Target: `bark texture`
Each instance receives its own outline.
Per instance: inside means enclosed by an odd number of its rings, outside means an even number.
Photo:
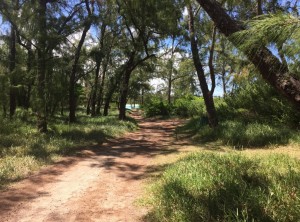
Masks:
[[[82,47],[84,43],[87,33],[91,26],[91,21],[90,19],[91,13],[88,0],[86,0],[86,6],[89,16],[85,22],[83,31],[75,53],[74,60],[72,67],[72,68],[69,81],[69,122],[76,122],[76,105],[77,101],[76,96],[76,80],[77,82],[76,73],[77,73],[79,60]]]
[[[37,119],[37,127],[40,132],[47,132],[47,128],[46,95],[46,89],[45,91],[46,82],[45,84],[46,78],[46,48],[47,30],[46,15],[47,5],[46,7],[47,1],[45,0],[40,0],[39,2],[38,13],[39,17],[38,26],[38,40],[37,44],[38,46],[37,53],[38,57],[37,66],[37,92],[38,96]]]
[[[288,67],[284,64],[265,47],[258,48],[254,48],[250,50],[243,50],[244,53],[248,58],[256,67],[264,79],[279,92],[295,105],[298,110],[300,110],[300,80],[296,76],[289,72]],[[215,0],[197,0],[197,1],[212,19],[217,27],[224,35],[228,37],[237,32],[244,30],[243,26],[229,16],[219,3]],[[232,37],[228,39],[238,48],[243,42],[234,40]]]
[[[209,124],[211,127],[215,127],[218,125],[218,121],[216,112],[213,99],[213,89],[211,92],[209,89],[207,84],[205,75],[201,61],[199,57],[199,52],[197,42],[195,37],[194,22],[194,17],[191,6],[189,6],[189,25],[190,37],[191,47],[193,59],[197,74],[200,84],[201,91],[202,91],[208,117]],[[214,85],[213,88],[214,89]]]

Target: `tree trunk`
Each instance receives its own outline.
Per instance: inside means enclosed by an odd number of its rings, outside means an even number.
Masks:
[[[108,115],[110,104],[111,99],[114,92],[114,89],[112,89],[107,95],[105,99],[105,101],[103,115],[106,116]]]
[[[224,98],[227,94],[226,87],[226,81],[225,77],[226,73],[225,66],[226,65],[224,61],[223,62],[222,67],[221,77],[222,81],[223,93]]]
[[[10,103],[9,110],[10,118],[12,118],[15,113],[16,107],[16,92],[15,87],[17,83],[16,82],[16,76],[15,72],[16,62],[16,31],[13,24],[11,24],[10,42],[9,49],[9,62],[10,82],[10,90],[9,94],[10,100],[9,98]],[[15,0],[12,0],[12,3],[15,8],[16,3]]]
[[[97,64],[95,76],[94,85],[95,85],[93,94],[91,100],[91,107],[92,105],[91,111],[91,115],[94,116],[97,114],[96,105],[98,100],[97,97],[99,77],[99,74],[102,61],[103,58],[102,53],[100,55],[96,56],[96,64]],[[100,46],[100,52],[102,52],[104,47],[104,40],[106,28],[106,24],[104,23],[102,23],[101,29]]]
[[[11,31],[10,46],[10,52],[9,59],[10,57],[9,63],[10,81],[10,118],[12,118],[15,113],[16,107],[16,92],[15,88],[16,84],[15,70],[16,62],[16,39],[15,30],[12,25],[11,27]]]
[[[211,127],[215,127],[218,125],[218,121],[216,112],[213,99],[213,94],[209,91],[204,72],[203,67],[201,63],[201,61],[199,57],[199,52],[198,47],[195,36],[194,25],[194,19],[191,4],[189,7],[189,25],[190,37],[191,47],[193,59],[197,74],[200,84],[201,90],[203,94],[204,102],[205,100],[206,109],[208,117],[209,124]]]
[[[173,78],[174,64],[174,52],[175,50],[174,45],[175,41],[175,37],[173,34],[172,39],[172,43],[171,54],[169,71],[168,82],[168,104],[171,104],[171,100],[172,84],[173,79],[172,76]]]
[[[262,0],[257,0],[257,15],[262,15],[263,14],[262,5]]]
[[[128,60],[124,69],[120,92],[119,109],[119,119],[121,120],[125,120],[126,118],[126,108],[127,98],[129,86],[129,82],[131,74],[134,68],[133,69],[134,65],[135,52],[132,52]]]
[[[216,39],[216,35],[217,31],[216,26],[214,26],[212,36],[212,43],[209,52],[209,60],[208,64],[210,73],[210,77],[212,84],[211,83],[211,88],[210,92],[213,96],[216,85],[215,80],[215,72],[213,64],[214,56],[215,45]]]
[[[88,98],[86,112],[87,115],[90,115],[91,111],[91,93]]]
[[[38,59],[37,70],[38,68],[37,75],[37,92],[38,96],[37,119],[37,127],[40,132],[47,132],[47,123],[46,100],[45,90],[46,70],[46,44],[47,34],[46,29],[47,31],[46,22],[46,4],[47,4],[46,0],[39,0],[38,15],[39,15],[38,26],[38,42],[37,40],[38,47],[37,51]]]
[[[109,58],[108,57],[105,63],[104,61],[103,67],[101,79],[97,101],[96,115],[100,115],[100,112],[103,101],[103,95],[105,83],[106,75],[106,70],[107,72]]]
[[[94,86],[92,91],[91,102],[90,100],[91,108],[91,116],[95,116],[96,114],[96,110],[97,96],[99,77],[100,68],[101,64],[101,60],[99,61],[97,61],[96,69],[95,73]]]
[[[32,49],[32,45],[30,41],[28,41],[27,46],[27,72],[30,76],[28,81],[27,84],[27,88],[25,100],[25,108],[28,109],[29,109],[30,105],[30,101],[32,89],[32,87],[34,84],[34,77],[31,76],[32,66],[33,68],[34,55]]]
[[[264,79],[280,93],[284,96],[295,105],[298,110],[300,110],[300,80],[294,74],[289,72],[287,66],[280,62],[278,58],[271,53],[265,46],[260,48],[254,48],[251,50],[243,50],[244,53],[249,59],[256,67]],[[217,27],[224,35],[228,37],[233,34],[240,31],[244,30],[243,26],[229,16],[218,2],[214,0],[197,0],[198,2],[211,18],[214,22]],[[228,39],[238,48],[244,41],[236,41],[232,38]]]
[[[69,122],[74,123],[72,122],[76,122],[76,104],[77,102],[75,90],[76,90],[76,78],[77,68],[80,56],[82,46],[83,46],[85,39],[87,33],[90,28],[91,24],[90,21],[87,21],[85,25],[79,42],[75,53],[74,60],[72,67],[72,70],[70,75],[69,88]]]

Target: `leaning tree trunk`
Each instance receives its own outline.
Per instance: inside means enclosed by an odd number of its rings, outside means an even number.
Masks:
[[[300,80],[294,74],[289,72],[288,68],[285,64],[281,63],[279,59],[271,53],[271,51],[265,47],[261,47],[259,48],[254,48],[250,50],[243,50],[244,53],[248,58],[256,67],[264,79],[280,93],[284,96],[295,105],[298,110],[300,110]],[[217,27],[224,35],[228,37],[237,32],[244,30],[245,28],[240,24],[229,16],[222,7],[216,0],[197,0],[197,1],[212,19]],[[238,48],[244,42],[240,40],[236,41],[232,38],[228,39]]]
[[[125,67],[124,68],[123,76],[121,85],[120,90],[119,110],[119,119],[121,120],[125,120],[126,118],[126,108],[127,98],[129,86],[129,82],[131,74],[133,70],[134,64],[135,52],[132,52],[128,61],[127,62]]]
[[[209,124],[211,127],[215,127],[218,125],[218,121],[216,112],[213,99],[213,95],[211,91],[209,91],[205,75],[201,61],[199,57],[199,52],[195,36],[194,25],[194,17],[191,6],[190,4],[189,9],[189,26],[190,36],[191,48],[193,59],[197,74],[200,83],[201,91],[202,91],[208,117]]]
[[[84,27],[84,29],[82,33],[81,38],[79,42],[75,53],[74,60],[72,67],[72,70],[70,75],[69,88],[69,122],[76,122],[76,102],[77,102],[75,89],[76,87],[76,76],[79,60],[82,46],[83,46],[85,39],[87,33],[90,28],[91,24],[90,21],[87,21]]]

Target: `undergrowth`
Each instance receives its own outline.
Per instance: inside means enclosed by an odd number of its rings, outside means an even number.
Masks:
[[[224,145],[228,145],[238,149],[242,148],[255,147],[262,147],[272,145],[282,145],[292,143],[296,143],[300,144],[300,137],[299,130],[286,126],[282,124],[274,124],[266,122],[261,122],[253,121],[247,122],[240,119],[220,121],[219,126],[214,129],[209,127],[205,119],[201,118],[193,118],[184,126],[177,129],[177,132],[182,135],[190,136],[194,142],[198,143],[202,143],[216,141],[221,141]]]
[[[147,221],[261,221],[265,222],[272,221],[300,221],[300,161],[285,155],[271,155],[263,157],[257,157],[251,158],[237,154],[194,153],[186,157],[171,165],[155,183],[152,188],[153,194],[151,201],[154,208],[147,216]]]
[[[65,122],[64,118],[60,117],[53,118],[49,124],[49,132],[45,134],[41,134],[36,130],[36,126],[29,121],[25,122],[19,119],[11,121],[6,119],[0,119],[0,187],[18,179],[22,178],[43,165],[51,163],[60,157],[65,155],[69,155],[75,152],[79,146],[103,143],[105,139],[118,136],[124,133],[135,129],[137,124],[132,121],[120,121],[114,116],[92,118],[83,115],[78,118],[78,122],[73,124],[69,124]]]

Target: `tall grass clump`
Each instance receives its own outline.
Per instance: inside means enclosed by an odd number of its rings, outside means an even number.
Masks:
[[[160,179],[156,181],[153,187],[153,210],[147,217],[149,221],[196,221],[260,221],[264,222],[273,221],[300,221],[300,161],[284,155],[272,155],[265,157],[251,159],[241,155],[231,154],[194,153],[180,160],[171,166],[165,171]]]

